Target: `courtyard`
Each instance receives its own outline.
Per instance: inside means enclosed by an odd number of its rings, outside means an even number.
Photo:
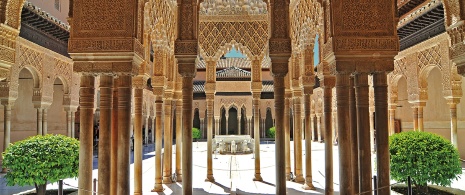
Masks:
[[[269,142],[263,141],[260,146],[261,156],[261,172],[264,182],[251,181],[254,175],[254,163],[253,154],[222,155],[218,154],[213,156],[213,167],[215,182],[205,182],[206,174],[207,155],[206,150],[207,142],[193,142],[193,180],[194,194],[275,194],[275,147],[274,142]],[[288,194],[324,194],[325,181],[324,162],[324,143],[312,142],[312,163],[313,183],[317,190],[306,191],[302,189],[302,185],[294,182],[287,181]],[[144,148],[144,158],[142,167],[143,175],[143,194],[155,194],[152,190],[155,183],[155,155],[153,143]],[[30,191],[34,187],[20,187],[16,186],[10,187],[6,187],[2,176],[0,188],[0,194],[13,194],[22,193]],[[338,147],[334,147],[334,168],[334,186],[335,194],[339,194],[339,170]],[[453,182],[451,188],[460,189],[455,194],[465,194],[465,163],[462,162],[463,172],[460,180]],[[172,184],[163,184],[164,192],[158,194],[182,194],[181,187],[182,183],[174,183]],[[66,179],[64,182],[64,188],[74,188],[78,186],[78,179]],[[98,173],[97,164],[98,157],[94,154],[94,163],[93,178],[97,178]],[[131,189],[130,194],[134,194],[133,181],[133,160],[131,154]],[[57,184],[49,184],[47,189],[58,189]],[[175,168],[175,155],[173,155],[173,171]],[[291,154],[294,150],[292,141],[291,143]],[[302,148],[303,155],[306,155],[305,148]],[[293,168],[293,155],[291,155],[291,163]],[[305,163],[303,163],[303,170],[305,170]],[[174,152],[176,146],[172,146]],[[390,183],[395,184],[395,180]],[[372,194],[368,192],[366,194]]]

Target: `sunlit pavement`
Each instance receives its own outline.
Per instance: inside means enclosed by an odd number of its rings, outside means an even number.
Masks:
[[[260,148],[261,166],[261,174],[264,182],[256,182],[252,180],[254,175],[254,163],[253,154],[239,155],[217,155],[213,154],[213,172],[215,179],[214,183],[204,181],[206,178],[206,164],[207,159],[206,146],[206,142],[201,142],[197,143],[193,143],[193,178],[194,194],[274,194],[275,190],[275,144],[261,144]],[[302,189],[302,184],[287,181],[288,194],[324,194],[325,178],[324,165],[324,144],[320,143],[312,142],[312,165],[313,183],[316,188],[315,191],[308,190],[308,191]],[[157,194],[150,191],[154,188],[155,175],[155,171],[154,167],[155,163],[154,152],[148,152],[153,150],[153,145],[151,145],[144,155],[143,168],[143,194]],[[333,186],[336,194],[339,194],[339,177],[338,146],[333,146],[334,151],[333,155],[334,182]],[[172,184],[164,185],[164,192],[158,194],[182,194],[181,187],[182,183],[174,183]],[[460,180],[453,183],[451,187],[465,190],[465,168]],[[66,179],[64,188],[70,188],[77,187],[77,179]],[[52,189],[58,188],[57,184],[49,184],[47,188]],[[97,176],[98,170],[94,168],[93,175],[95,179]],[[175,169],[175,154],[173,154],[173,172]],[[131,194],[133,194],[133,178],[131,178]],[[0,186],[0,194],[8,194],[1,190],[4,185]],[[293,155],[291,155],[292,172],[293,170]],[[303,168],[305,175],[305,161],[302,162]],[[305,149],[303,148],[303,160],[305,160]],[[132,163],[130,169],[133,174],[133,165]],[[291,152],[293,152],[293,145],[291,142]],[[172,146],[174,152],[176,146]],[[305,146],[305,141],[303,141],[303,147]],[[96,157],[93,161],[97,161]]]

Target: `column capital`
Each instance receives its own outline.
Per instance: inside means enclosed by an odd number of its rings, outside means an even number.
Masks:
[[[271,73],[273,77],[285,77],[287,75],[288,71],[288,62],[279,62],[281,61],[274,62],[272,58],[271,71]]]
[[[133,78],[133,88],[142,89],[144,89],[145,88],[147,84],[148,76],[143,75],[139,75],[134,77]]]
[[[208,82],[206,83],[205,84],[205,93],[208,94],[214,94],[216,91],[216,82]]]
[[[336,81],[336,77],[332,75],[323,75],[321,76],[320,77],[320,84],[322,88],[331,88],[335,87]]]
[[[191,63],[193,64],[178,64],[178,69],[179,75],[180,73],[182,77],[190,77],[194,78],[196,75],[196,68],[195,63]]]

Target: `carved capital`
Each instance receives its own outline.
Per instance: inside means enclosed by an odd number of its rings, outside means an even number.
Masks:
[[[132,80],[133,88],[140,89],[144,89],[146,85],[148,78],[140,75],[139,76],[133,77],[133,82]]]
[[[206,93],[208,94],[209,93],[213,93],[213,95],[216,91],[216,83],[207,83],[209,82],[205,83],[205,88],[204,88]]]
[[[336,81],[335,76],[329,75],[325,75],[321,77],[320,78],[320,83],[321,87],[326,88],[331,88],[335,86]]]
[[[198,53],[198,41],[196,40],[177,40],[176,42],[175,40],[174,51],[174,52],[176,56],[181,55],[197,55]]]
[[[162,76],[153,76],[151,80],[152,86],[155,87],[155,86],[159,87],[163,87],[165,85],[166,77]]]
[[[288,72],[288,63],[282,63],[276,62],[276,63],[272,61],[271,69],[271,73],[273,77],[285,77]]]
[[[178,67],[179,67],[178,69],[179,75],[180,73],[182,77],[195,77],[196,73],[196,67],[194,63],[190,64],[179,64]]]
[[[274,54],[290,54],[292,51],[292,47],[291,40],[289,39],[271,39],[269,42],[269,52],[271,57]]]

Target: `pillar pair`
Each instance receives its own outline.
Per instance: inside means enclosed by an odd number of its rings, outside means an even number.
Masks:
[[[354,194],[372,190],[372,182],[371,163],[369,111],[369,98],[368,94],[369,90],[367,73],[358,73],[354,75],[354,80],[352,83],[349,73],[338,73],[336,77],[337,106],[338,112],[339,153],[340,163],[340,194]],[[390,186],[389,164],[389,160],[388,141],[388,126],[387,87],[387,78],[385,72],[373,73],[373,77],[375,100],[375,123],[377,146],[376,144],[377,156],[377,174],[378,178],[379,194],[390,194],[390,188],[385,186]],[[356,118],[356,124],[352,121]],[[351,112],[353,109],[357,113]],[[358,159],[352,158],[357,156]]]

